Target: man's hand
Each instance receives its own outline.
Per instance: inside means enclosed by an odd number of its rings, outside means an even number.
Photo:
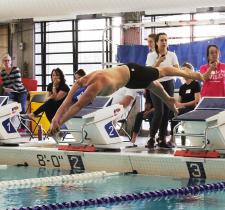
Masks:
[[[51,123],[50,127],[48,131],[48,134],[51,136],[55,135],[58,131],[59,133],[60,127],[59,121],[53,118],[52,122]]]

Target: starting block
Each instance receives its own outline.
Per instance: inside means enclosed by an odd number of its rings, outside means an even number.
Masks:
[[[174,138],[178,136],[181,137],[183,136],[189,140],[190,146],[183,145],[176,147],[191,150],[198,150],[213,151],[217,150],[221,153],[225,153],[225,97],[203,97],[196,108],[192,111],[176,117],[172,120],[182,121],[174,128]],[[181,124],[183,128],[183,133],[180,133],[178,128]]]
[[[132,144],[129,142],[127,143],[123,142],[119,134],[115,128],[114,121],[122,115],[124,111],[123,106],[118,104],[110,105],[112,98],[108,97],[98,96],[93,102],[84,108],[71,119],[65,123],[65,124],[68,129],[67,131],[70,132],[76,141],[74,143],[68,142],[72,145],[79,145],[78,149],[85,144],[93,145],[97,148],[102,149],[112,149],[118,150],[118,148],[127,147],[122,144]]]
[[[22,142],[26,142],[30,139],[29,138],[21,137],[21,136],[18,132],[14,122],[12,121],[15,119],[20,115],[21,109],[21,104],[16,102],[8,103],[7,105],[8,97],[9,96],[0,96],[0,144],[17,144]]]

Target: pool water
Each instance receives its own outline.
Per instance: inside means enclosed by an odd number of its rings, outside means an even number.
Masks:
[[[57,169],[51,169],[41,168],[29,167],[19,166],[21,167],[16,166],[12,166],[0,165],[0,181],[12,180],[16,180],[32,178],[43,177],[56,176],[70,174],[71,172],[72,171]]]
[[[140,175],[135,175],[132,174],[128,175],[121,175],[97,178],[93,179],[76,182],[72,184],[66,184],[62,186],[46,186],[17,189],[0,189],[0,209],[8,209],[40,205],[55,203],[69,202],[72,201],[88,199],[92,198],[93,199],[107,196],[128,194],[140,192],[146,192],[164,189],[185,187],[190,185],[208,183],[217,182],[222,180],[196,180],[180,179],[169,177],[155,177]],[[225,209],[225,191],[217,191],[219,192],[206,193],[194,196],[169,197],[163,198],[146,199],[137,201],[125,202],[111,205],[93,206],[84,209],[95,209],[104,210],[108,209],[119,210],[146,210],[150,209],[165,210],[179,209],[180,210],[201,210],[205,209],[210,210],[219,210]],[[7,180],[40,177],[59,175],[70,174],[70,171],[51,170],[26,167],[11,167],[0,168],[0,180]]]

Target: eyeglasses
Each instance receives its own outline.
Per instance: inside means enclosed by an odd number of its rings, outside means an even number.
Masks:
[[[12,61],[9,59],[5,59],[2,61],[7,62]]]

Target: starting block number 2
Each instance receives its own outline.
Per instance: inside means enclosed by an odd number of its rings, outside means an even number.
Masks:
[[[6,120],[2,122],[2,124],[4,128],[7,132],[8,133],[15,133],[16,131],[14,127],[9,119],[6,119]]]
[[[118,133],[112,123],[113,122],[110,122],[105,125],[105,129],[107,133],[110,138],[114,138],[119,136]]]

